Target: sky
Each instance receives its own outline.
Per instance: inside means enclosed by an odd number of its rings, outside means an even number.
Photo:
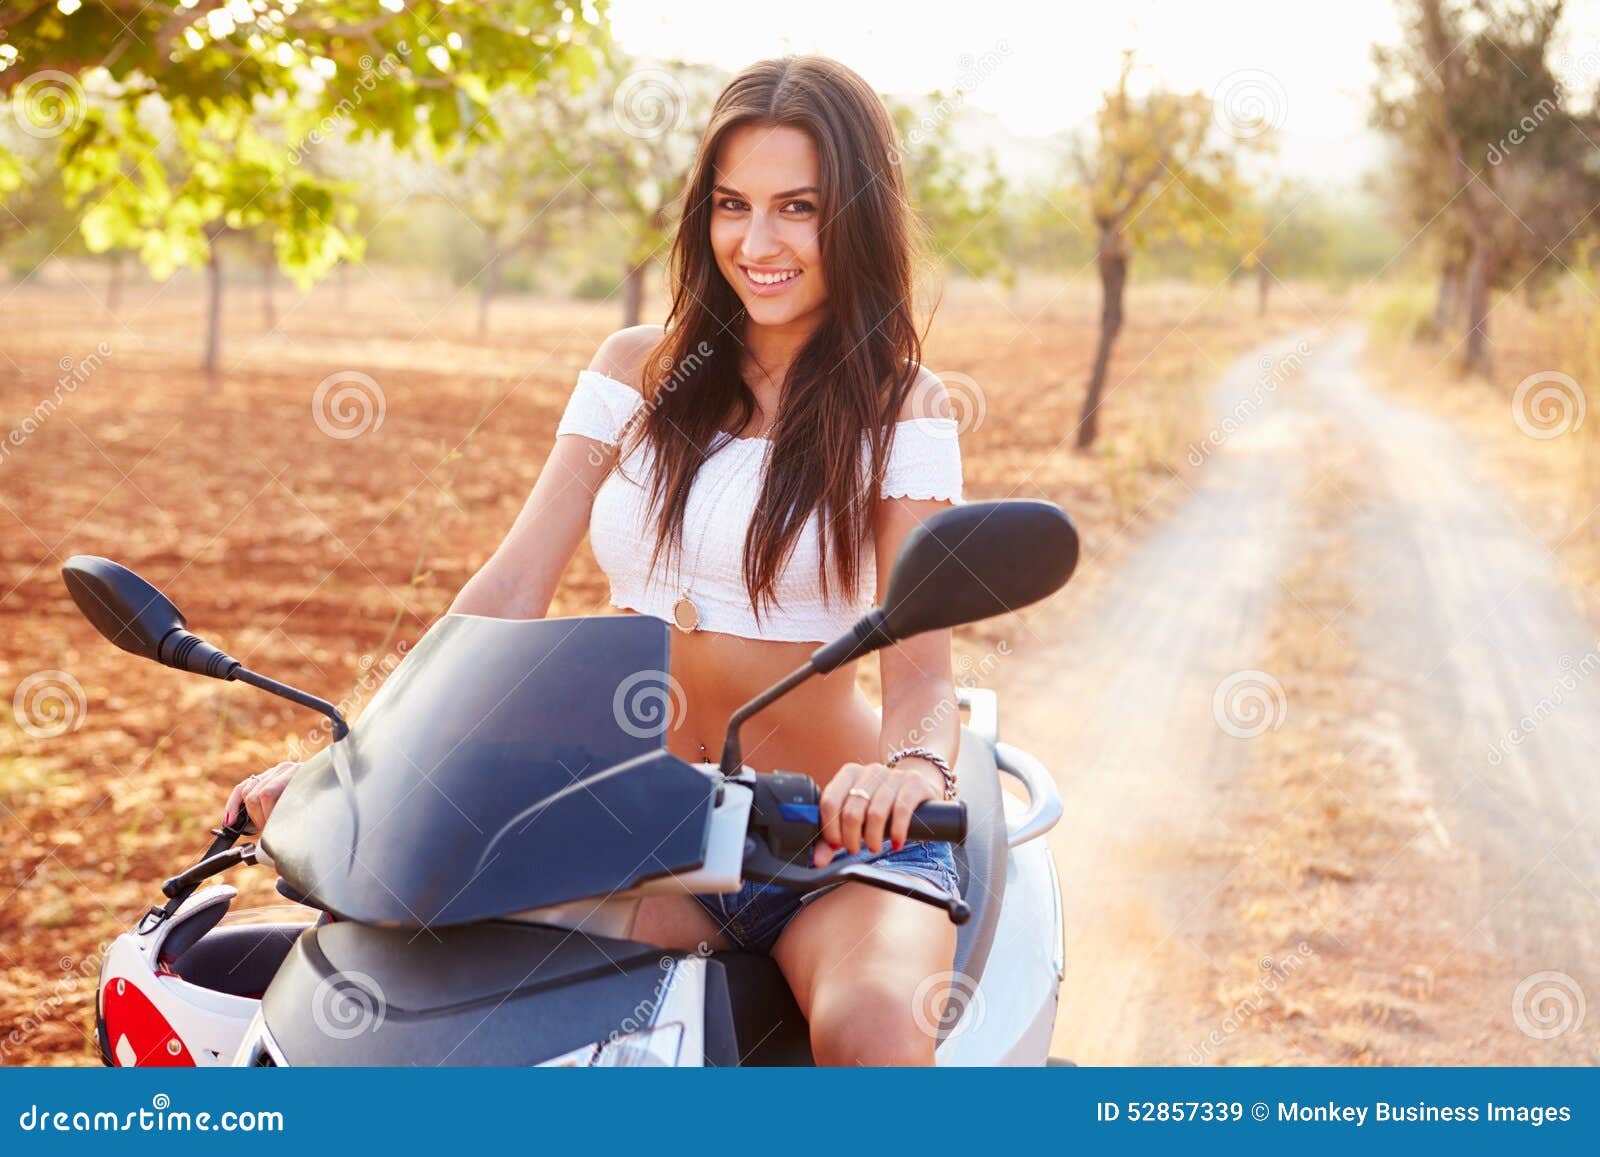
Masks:
[[[963,3],[946,0],[810,0],[802,4],[749,3],[716,7],[687,0],[612,0],[612,26],[623,46],[636,53],[709,62],[733,72],[764,56],[814,51],[835,57],[860,72],[877,90],[907,96],[971,80],[964,104],[994,115],[990,131],[1004,167],[1031,176],[1053,152],[1045,143],[1050,134],[1083,126],[1092,116],[1104,89],[1115,81],[1124,47],[1136,48],[1142,83],[1158,78],[1170,88],[1205,91],[1225,107],[1260,109],[1277,126],[1278,162],[1287,174],[1329,186],[1354,188],[1362,171],[1382,163],[1381,141],[1365,127],[1366,96],[1374,75],[1370,45],[1399,37],[1393,0],[1129,0]],[[1592,91],[1600,74],[1600,0],[1568,3],[1563,71]]]

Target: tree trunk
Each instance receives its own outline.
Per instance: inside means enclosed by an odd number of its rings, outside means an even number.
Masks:
[[[1265,263],[1258,260],[1256,268],[1257,272],[1257,317],[1266,317],[1271,281],[1271,277]]]
[[[113,252],[110,261],[107,290],[107,311],[114,316],[120,311],[124,277],[124,253],[119,250]]]
[[[1078,425],[1076,445],[1079,450],[1088,449],[1096,439],[1098,428],[1098,412],[1113,347],[1123,321],[1123,302],[1127,276],[1127,251],[1119,234],[1113,229],[1101,227],[1097,260],[1102,289],[1102,309],[1099,342]]]
[[[261,278],[261,303],[263,311],[263,321],[266,329],[269,333],[277,328],[277,321],[273,291],[275,268],[275,261],[271,251],[267,250],[263,255],[260,262]]]
[[[623,328],[640,325],[644,298],[646,262],[635,265],[631,265],[626,269],[623,287]]]
[[[208,304],[207,313],[207,327],[203,368],[209,374],[215,374],[219,365],[222,316],[223,279],[217,239],[212,238],[207,264]]]
[[[488,257],[479,280],[479,293],[477,331],[478,337],[487,335],[490,308],[492,301],[497,294],[501,283],[504,252],[497,238],[490,238],[488,242]]]
[[[1435,304],[1430,326],[1422,335],[1428,340],[1434,340],[1454,330],[1456,321],[1461,311],[1461,299],[1463,266],[1459,260],[1444,262],[1440,272]]]
[[[1491,279],[1493,275],[1493,258],[1490,239],[1478,233],[1473,239],[1472,253],[1467,269],[1466,283],[1467,325],[1466,347],[1462,363],[1462,372],[1489,377],[1492,370],[1488,333]]]

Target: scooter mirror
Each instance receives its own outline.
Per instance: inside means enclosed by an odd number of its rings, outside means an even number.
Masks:
[[[882,630],[892,642],[932,630],[973,622],[1028,606],[1061,588],[1070,579],[1078,559],[1079,539],[1070,518],[1055,504],[1038,500],[1003,500],[961,504],[926,519],[905,541],[896,560],[882,608]]]
[[[75,555],[62,566],[62,576],[69,592],[82,613],[98,631],[119,648],[152,661],[162,662],[160,644],[173,630],[185,627],[185,620],[174,604],[152,585],[129,569],[103,557]]]
[[[1053,503],[1036,500],[1003,500],[963,504],[937,513],[920,524],[905,540],[894,564],[884,602],[837,639],[812,653],[809,669],[814,673],[827,673],[848,661],[923,632],[981,620],[1034,603],[1062,587],[1073,574],[1079,551],[1078,535],[1069,517]]]

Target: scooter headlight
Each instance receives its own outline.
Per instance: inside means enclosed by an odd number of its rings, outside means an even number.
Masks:
[[[581,1047],[541,1063],[540,1067],[677,1067],[683,1039],[683,1026],[675,1022],[638,1031]]]

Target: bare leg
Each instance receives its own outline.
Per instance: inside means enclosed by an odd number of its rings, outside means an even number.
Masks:
[[[772,951],[810,1024],[813,1057],[818,1065],[933,1065],[937,1030],[954,960],[957,932],[944,913],[929,906],[864,885],[849,882],[802,909],[781,934]]]
[[[731,942],[707,912],[696,902],[685,895],[655,895],[641,899],[632,935],[633,939],[663,947],[694,951],[702,944],[713,950],[723,950],[733,947]]]

